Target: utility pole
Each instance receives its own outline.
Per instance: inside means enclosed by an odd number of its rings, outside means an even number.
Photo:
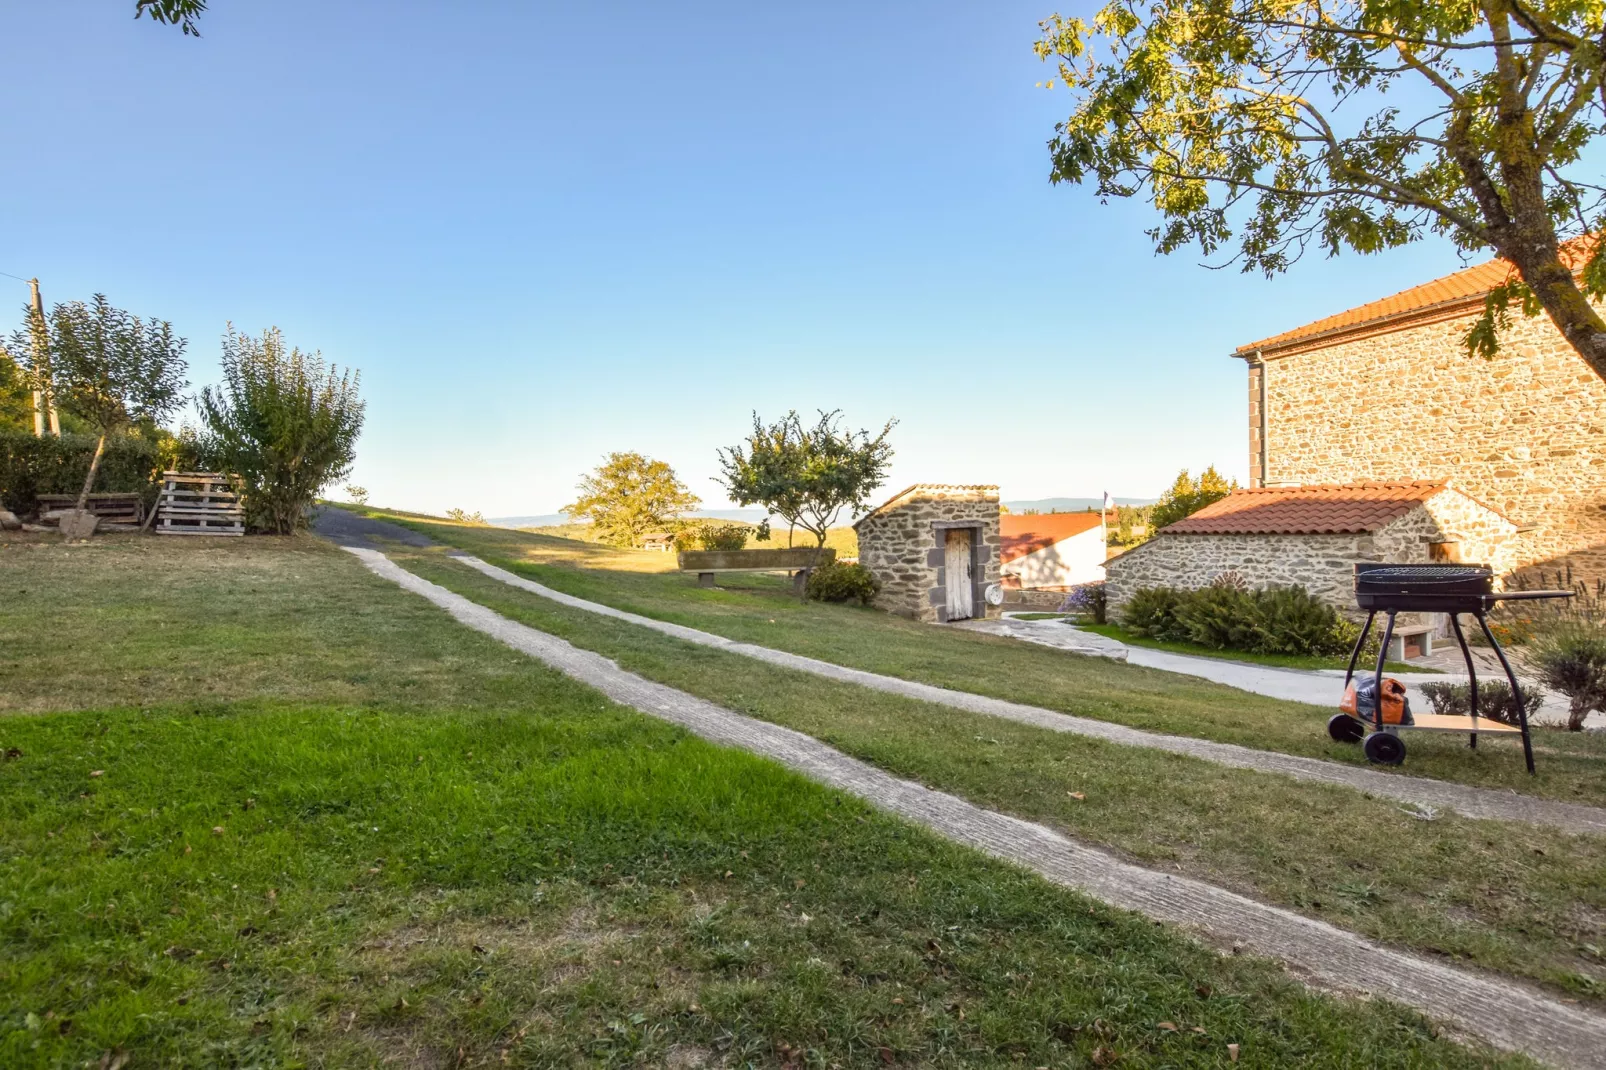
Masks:
[[[36,322],[32,331],[34,370],[39,383],[33,393],[34,405],[34,421],[36,437],[44,437],[44,413],[47,406],[51,434],[59,437],[61,433],[59,415],[54,395],[48,350],[48,339],[43,333],[45,322],[44,311],[38,278],[29,279],[32,304]]]

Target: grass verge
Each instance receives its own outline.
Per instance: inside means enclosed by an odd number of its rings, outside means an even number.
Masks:
[[[1426,821],[1385,800],[1374,800],[1352,791],[1219,766],[1193,758],[1068,735],[868,690],[670,638],[639,626],[573,609],[491,580],[436,551],[397,551],[392,557],[405,567],[498,612],[612,658],[625,668],[747,714],[802,731],[890,772],[1065,831],[1153,868],[1182,873],[1327,920],[1385,943],[1539,981],[1574,999],[1606,1000],[1606,840],[1509,823],[1471,820],[1445,813]]]
[[[1330,710],[1251,694],[1197,678],[986,635],[916,623],[871,610],[797,601],[785,580],[751,573],[728,577],[720,589],[699,589],[694,576],[670,572],[662,554],[610,550],[513,531],[437,524],[370,509],[371,516],[402,521],[425,534],[566,593],[658,619],[847,666],[1169,734],[1209,739],[1352,764],[1367,764],[1357,747],[1332,742],[1324,729]],[[1410,740],[1410,758],[1402,773],[1606,806],[1606,734],[1543,730],[1536,737],[1539,776],[1527,775],[1517,745],[1486,745],[1470,752],[1461,737],[1421,733]]]
[[[1227,1065],[1235,1043],[1243,1066],[1519,1066],[1526,1062],[1456,1045],[1398,1006],[1311,994],[1265,962],[1210,953],[1170,930],[1102,906],[936,838],[748,755],[716,748],[612,704],[369,575],[346,554],[297,541],[102,540],[86,548],[0,543],[0,696],[0,1066],[286,1065],[535,1066],[566,1065]],[[251,674],[255,658],[274,657],[279,673]],[[123,626],[118,611],[138,611],[143,627]]]

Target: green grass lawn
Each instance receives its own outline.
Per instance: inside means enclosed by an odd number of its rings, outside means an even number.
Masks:
[[[633,1066],[1229,1066],[1228,1044],[1240,1045],[1239,1066],[1518,1066],[1525,1062],[1455,1045],[1416,1016],[1381,1001],[1344,1001],[1308,992],[1266,962],[1209,952],[1171,930],[1104,907],[895,820],[756,758],[715,747],[623,708],[476,633],[368,573],[350,556],[306,540],[167,540],[109,536],[84,547],[4,539],[0,555],[0,1066]]]
[[[1390,944],[1530,978],[1575,999],[1606,1000],[1606,839],[1442,814],[1430,822],[1407,814],[1391,800],[1371,800],[1351,790],[1229,768],[1174,754],[1092,740],[864,689],[674,639],[633,624],[570,608],[492,580],[437,552],[395,549],[394,561],[495,611],[605,655],[632,671],[762,719],[795,728],[896,774],[1059,829],[1153,868],[1182,873],[1308,914]]]
[[[1366,764],[1359,748],[1330,741],[1325,730],[1328,710],[1247,693],[1199,679],[1102,658],[1080,656],[1009,639],[916,623],[875,611],[796,601],[785,579],[750,573],[724,577],[720,589],[699,589],[695,576],[675,573],[669,555],[611,550],[512,531],[431,523],[370,509],[370,515],[399,520],[437,539],[564,592],[659,619],[848,666],[1164,733],[1210,739],[1353,764]],[[1409,740],[1409,759],[1399,772],[1606,806],[1606,734],[1541,730],[1535,741],[1539,776],[1527,775],[1518,746],[1504,741],[1469,751],[1459,736],[1418,733]]]
[[[1083,623],[1076,626],[1083,630],[1111,638],[1127,644],[1187,655],[1214,658],[1289,669],[1347,669],[1349,656],[1335,657],[1271,654],[1234,650],[1221,650],[1193,643],[1157,640],[1137,634],[1120,625]],[[1440,670],[1401,662],[1387,661],[1384,669],[1390,672],[1439,673]],[[1375,660],[1362,659],[1362,667],[1375,667]]]

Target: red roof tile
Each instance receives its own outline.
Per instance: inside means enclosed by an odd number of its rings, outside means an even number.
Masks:
[[[1283,333],[1240,347],[1236,354],[1246,356],[1257,350],[1274,349],[1328,335],[1337,335],[1364,328],[1370,328],[1398,319],[1409,319],[1432,310],[1480,305],[1487,294],[1515,275],[1516,269],[1509,261],[1497,258]],[[1578,238],[1563,244],[1561,251],[1563,261],[1576,272],[1581,272],[1593,247],[1593,238]]]
[[[1100,525],[1100,513],[1081,512],[1031,515],[1006,514],[1000,517],[1001,539],[1001,562],[1008,562],[1053,545],[1062,540],[1085,532]]]
[[[1166,534],[1321,534],[1370,533],[1378,530],[1446,488],[1447,483],[1431,481],[1376,482],[1240,489],[1160,531]]]

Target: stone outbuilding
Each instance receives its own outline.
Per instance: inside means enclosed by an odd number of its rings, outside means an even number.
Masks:
[[[1278,586],[1300,586],[1344,613],[1354,616],[1353,569],[1357,562],[1425,563],[1437,561],[1492,565],[1498,576],[1511,568],[1520,530],[1512,521],[1441,481],[1409,481],[1242,489],[1157,532],[1149,541],[1105,562],[1108,600],[1112,613],[1125,604],[1136,590],[1152,587],[1199,588],[1224,579],[1256,589]]]
[[[919,620],[939,623],[1001,614],[998,606],[989,606],[984,595],[989,585],[1000,582],[1000,512],[997,486],[917,484],[903,490],[856,522],[860,561],[882,584],[874,604],[891,612]]]

